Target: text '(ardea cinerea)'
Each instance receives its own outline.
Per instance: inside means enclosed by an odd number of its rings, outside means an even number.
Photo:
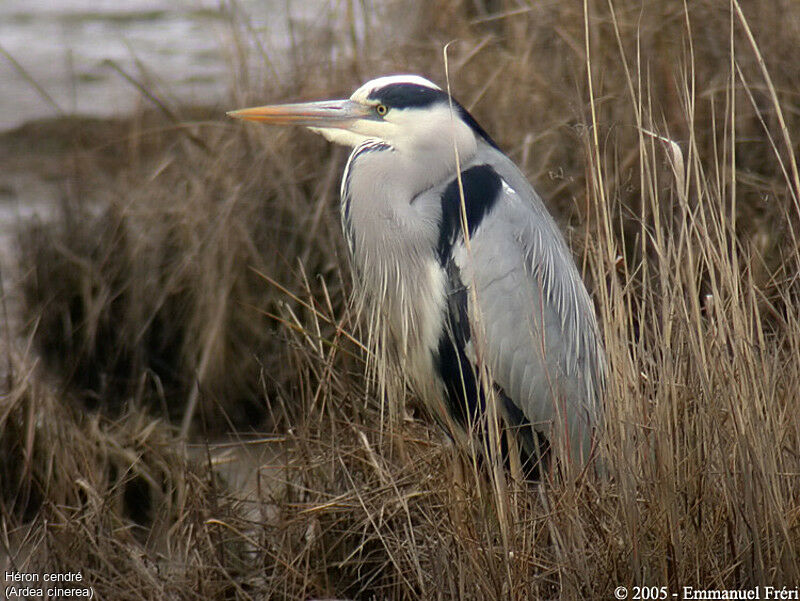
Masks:
[[[373,331],[370,339],[397,362],[434,417],[451,433],[473,431],[487,434],[482,420],[491,401],[518,444],[520,461],[528,478],[538,476],[543,458],[556,454],[559,462],[583,466],[590,457],[602,418],[605,360],[592,303],[571,254],[555,222],[523,174],[461,105],[429,80],[413,75],[394,75],[368,81],[348,99],[255,107],[228,113],[233,117],[273,124],[303,125],[333,142],[353,147],[341,182],[341,219],[359,297],[364,301]]]

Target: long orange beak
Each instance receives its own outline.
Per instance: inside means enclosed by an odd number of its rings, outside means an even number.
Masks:
[[[244,109],[228,112],[227,115],[234,118],[261,122],[278,125],[298,125],[310,127],[348,129],[355,121],[371,116],[371,109],[359,103],[348,99],[277,105],[270,105]]]

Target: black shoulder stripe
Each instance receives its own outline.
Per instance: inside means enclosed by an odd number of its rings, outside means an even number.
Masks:
[[[440,335],[435,363],[445,387],[445,399],[450,413],[462,427],[474,422],[483,414],[485,402],[477,380],[474,367],[467,357],[465,349],[471,337],[471,332],[468,317],[468,303],[467,290],[462,281],[458,268],[452,260],[445,267],[447,272],[446,295],[446,324]]]
[[[454,244],[462,237],[461,196],[458,179],[453,179],[441,195],[442,214],[439,235],[438,248],[439,260],[447,275],[446,292],[446,325],[441,333],[435,358],[437,367],[445,387],[448,409],[458,423],[464,426],[477,421],[485,412],[485,398],[478,381],[474,366],[467,356],[466,347],[471,337],[468,310],[468,295],[452,253]],[[478,165],[465,170],[461,175],[467,228],[470,234],[474,233],[482,221],[498,200],[503,181],[490,165]]]
[[[465,170],[461,175],[466,220],[469,234],[473,234],[484,218],[491,210],[497,201],[502,187],[502,179],[490,165],[478,165]],[[441,196],[442,217],[439,235],[438,251],[441,265],[445,265],[449,258],[451,248],[462,232],[461,215],[461,194],[458,180],[454,179],[446,188]]]

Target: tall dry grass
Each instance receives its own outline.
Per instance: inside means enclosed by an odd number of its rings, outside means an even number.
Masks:
[[[337,220],[336,193],[344,152],[298,132],[246,128],[215,118],[166,127],[133,121],[115,139],[125,159],[90,198],[67,198],[64,218],[22,234],[29,320],[48,372],[13,352],[14,377],[0,407],[3,569],[81,571],[102,599],[297,599],[332,597],[360,599],[608,599],[619,585],[735,589],[759,585],[796,586],[800,579],[799,406],[800,340],[798,132],[800,128],[800,64],[793,58],[800,38],[800,5],[793,2],[591,2],[526,4],[447,2],[405,9],[414,26],[407,45],[384,47],[378,34],[331,53],[297,52],[297,80],[277,90],[238,76],[232,105],[345,93],[373,74],[415,70],[443,82],[442,46],[448,42],[452,89],[533,180],[560,219],[595,298],[610,364],[604,449],[609,477],[546,482],[533,489],[506,479],[497,487],[467,451],[446,444],[440,432],[414,411],[398,423],[388,423],[372,382],[364,382],[360,331],[345,303],[348,282]],[[223,467],[240,459],[229,450],[259,447],[269,456],[246,487]],[[233,21],[232,55],[252,53],[252,34],[243,15]],[[194,442],[227,430],[234,443],[185,448],[180,430]],[[275,436],[239,442],[253,418]],[[67,398],[88,397],[105,410],[90,413]],[[94,163],[84,154],[75,178]]]

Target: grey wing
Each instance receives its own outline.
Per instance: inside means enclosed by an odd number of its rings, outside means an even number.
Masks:
[[[490,163],[503,181],[499,197],[470,237],[469,250],[463,242],[452,253],[464,284],[468,288],[470,329],[473,333],[473,351],[487,361],[494,381],[523,413],[533,427],[559,446],[562,442],[577,459],[588,457],[593,431],[600,421],[600,404],[604,377],[604,361],[592,304],[573,259],[555,223],[532,188],[510,160],[499,153]]]

